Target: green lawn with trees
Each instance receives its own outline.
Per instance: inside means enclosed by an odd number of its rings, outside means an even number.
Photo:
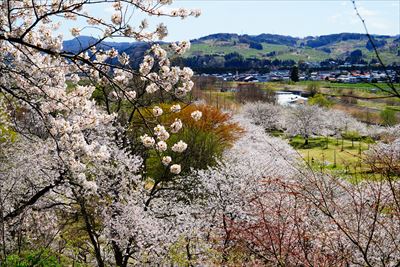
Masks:
[[[308,146],[304,146],[304,138],[297,136],[289,140],[289,142],[299,153],[307,164],[313,167],[323,170],[329,170],[342,171],[348,174],[357,174],[369,172],[370,168],[362,161],[364,157],[363,152],[367,150],[373,141],[369,139],[365,139],[357,138],[357,140],[327,137],[318,137],[310,138]]]

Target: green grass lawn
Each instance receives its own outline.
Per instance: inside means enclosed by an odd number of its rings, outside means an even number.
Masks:
[[[293,60],[297,61],[299,60],[320,61],[329,58],[329,54],[325,52],[318,50],[310,48],[294,48],[284,45],[271,44],[267,43],[262,43],[263,49],[261,50],[253,49],[249,48],[247,44],[238,43],[235,45],[232,43],[229,45],[216,44],[211,42],[212,43],[197,43],[193,44],[190,50],[185,55],[185,57],[202,54],[203,55],[213,55],[217,54],[222,56],[234,52],[238,52],[246,58],[261,58],[265,57],[268,53],[272,52],[276,52],[276,55],[268,58],[272,60],[276,59],[285,60]]]
[[[351,89],[365,89],[369,90],[372,89],[376,89],[376,86],[378,86],[388,90],[389,86],[387,84],[383,83],[377,83],[376,85],[367,83],[334,83],[327,81],[316,81],[318,82],[312,81],[300,81],[295,84],[302,85],[308,85],[312,83],[317,83],[321,86],[319,87],[330,88]],[[395,84],[396,87],[400,88],[400,84]]]
[[[306,163],[308,163],[311,167],[322,170],[330,170],[341,171],[349,175],[365,173],[370,171],[370,168],[363,161],[363,152],[368,149],[369,145],[367,140],[357,140],[353,141],[339,138],[340,139],[333,138],[317,137],[309,139],[309,144],[305,146],[305,141],[303,137],[298,136],[289,139],[289,143],[298,151]]]
[[[356,83],[352,84],[348,83],[333,83],[325,81],[300,81],[295,83],[291,82],[267,82],[261,83],[275,90],[306,90],[310,84],[317,84],[322,92],[328,94],[336,95],[340,96],[344,93],[348,93],[348,91],[352,90],[354,94],[361,97],[372,98],[376,97],[377,95],[382,96],[386,94],[378,89],[374,84],[362,83]],[[375,84],[384,89],[389,89],[388,85],[383,83]],[[395,84],[395,87],[400,89],[400,84]],[[397,101],[400,102],[400,100],[393,98],[393,101]]]

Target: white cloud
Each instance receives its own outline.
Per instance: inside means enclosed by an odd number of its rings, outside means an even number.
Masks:
[[[375,17],[379,15],[379,13],[377,13],[377,12],[370,9],[366,8],[363,6],[359,6],[358,9],[359,12],[362,17],[366,18],[371,17]]]
[[[390,30],[390,26],[388,23],[386,18],[379,12],[373,9],[368,8],[361,4],[357,6],[360,16],[364,19],[367,26],[372,33],[378,33],[384,31]],[[356,13],[353,9],[347,9],[346,11],[331,15],[328,19],[330,23],[334,23],[343,26],[350,26],[355,29],[358,28],[362,31],[362,23]]]
[[[375,32],[380,31],[387,30],[390,28],[387,21],[384,16],[381,15],[381,13],[375,11],[361,6],[358,9],[361,16],[364,20],[371,32]]]
[[[341,13],[337,14],[335,14],[329,17],[329,21],[333,23],[337,23],[340,19],[341,18],[343,17],[343,14]]]

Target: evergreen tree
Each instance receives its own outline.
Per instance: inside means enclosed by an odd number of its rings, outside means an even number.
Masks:
[[[293,66],[290,73],[290,77],[291,81],[296,82],[300,81],[299,80],[299,70],[298,66]]]

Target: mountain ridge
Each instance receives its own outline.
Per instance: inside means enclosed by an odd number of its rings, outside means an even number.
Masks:
[[[375,52],[372,44],[367,35],[358,33],[340,33],[318,36],[296,37],[274,34],[261,34],[257,35],[221,33],[216,33],[192,40],[192,46],[188,53],[184,55],[183,63],[195,68],[201,65],[212,66],[218,68],[226,66],[226,60],[231,61],[232,54],[239,54],[235,56],[236,65],[241,65],[240,61],[247,61],[248,68],[257,65],[257,68],[261,68],[265,65],[273,65],[272,61],[281,61],[274,65],[280,65],[284,61],[286,66],[296,64],[300,62],[312,63],[333,62],[337,65],[348,63],[351,64],[377,64]],[[371,35],[374,44],[378,49],[380,55],[386,65],[400,64],[400,35],[391,36],[389,35],[376,35]],[[258,60],[257,64],[250,63],[250,60]]]
[[[191,40],[192,45],[190,50],[180,58],[175,58],[172,62],[178,65],[185,65],[198,70],[204,69],[235,69],[244,67],[245,69],[271,67],[286,67],[302,63],[311,63],[318,66],[332,67],[343,64],[376,64],[377,62],[373,46],[366,34],[354,33],[340,33],[318,36],[296,37],[284,35],[265,33],[255,35],[231,33],[215,33]],[[400,35],[391,36],[387,35],[371,35],[375,45],[378,49],[381,57],[386,65],[400,64]],[[126,52],[134,61],[134,66],[138,65],[146,50],[150,49],[150,44],[142,42],[115,42],[108,40],[98,45],[98,49],[108,50],[112,47],[120,52]],[[87,36],[81,36],[64,42],[64,50],[75,53],[94,43],[97,39]],[[169,43],[155,42],[165,46]]]
[[[273,34],[269,33],[253,34],[255,35],[248,34],[226,33],[215,33],[189,40],[193,43],[197,43],[209,40],[215,40],[226,41],[233,38],[237,38],[242,41],[251,40],[264,42],[274,44],[279,44],[279,40],[283,40],[281,44],[304,40],[307,41],[311,40],[326,39],[339,39],[336,37],[341,37],[341,41],[354,40],[368,40],[366,34],[342,32],[344,33],[338,33],[323,35],[300,37],[296,37],[288,35]],[[67,51],[77,50],[78,47],[83,48],[96,42],[98,39],[91,36],[81,36],[66,40],[63,43],[64,47],[68,47]],[[143,42],[124,42],[104,41],[102,43],[104,47],[108,46],[126,49],[128,46],[146,44]],[[400,35],[383,35],[375,34],[371,37],[381,39],[387,39],[394,38],[396,42],[400,42]]]

